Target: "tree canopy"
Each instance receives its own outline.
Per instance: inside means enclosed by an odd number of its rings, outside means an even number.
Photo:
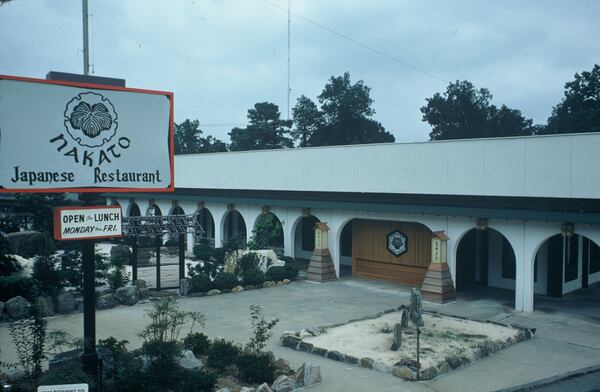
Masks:
[[[559,104],[554,107],[546,128],[543,132],[551,134],[560,133],[600,132],[600,65],[596,64],[590,72],[585,71],[580,74],[576,73],[573,80],[566,83],[565,86],[564,98]]]
[[[423,120],[431,124],[432,130],[429,135],[431,140],[478,138],[528,135],[533,133],[533,127],[532,120],[525,118],[519,110],[507,108],[504,104],[499,108],[491,104],[492,94],[485,88],[476,89],[473,84],[465,80],[449,84],[444,94],[437,93],[431,98],[426,99],[427,104],[420,109],[423,114]]]
[[[175,124],[174,141],[175,139],[175,154],[207,153],[210,152],[222,152],[227,151],[227,147],[224,142],[211,136],[202,137],[203,131],[199,127],[199,121],[186,119],[185,121],[179,124]]]
[[[370,89],[361,79],[352,85],[350,75],[347,71],[343,76],[336,77],[332,76],[318,97],[320,108],[311,100],[304,95],[299,98],[292,112],[295,126],[291,136],[298,140],[300,146],[314,146],[392,142],[396,139],[378,122],[370,118],[376,113],[372,107],[373,101],[370,95]]]
[[[229,134],[231,142],[230,147],[231,151],[274,149],[293,147],[293,141],[288,135],[292,124],[291,120],[282,120],[278,106],[273,103],[267,102],[255,103],[253,108],[249,109],[247,116],[250,123],[244,128],[234,127]]]

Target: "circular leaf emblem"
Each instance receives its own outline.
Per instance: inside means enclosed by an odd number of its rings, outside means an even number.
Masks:
[[[387,235],[387,247],[388,251],[392,253],[395,256],[399,256],[407,252],[408,248],[407,243],[408,245],[407,236],[399,230],[394,230]]]
[[[64,122],[66,129],[70,136],[82,146],[91,147],[98,147],[103,145],[109,141],[115,134],[118,126],[117,119],[117,114],[111,102],[101,94],[90,92],[79,94],[68,102],[64,115]]]

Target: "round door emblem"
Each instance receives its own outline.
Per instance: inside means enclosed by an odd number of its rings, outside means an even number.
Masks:
[[[395,256],[399,256],[407,252],[407,236],[399,230],[394,230],[387,235],[387,250]]]

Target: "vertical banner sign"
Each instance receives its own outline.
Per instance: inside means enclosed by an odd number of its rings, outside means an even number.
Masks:
[[[59,207],[54,209],[54,238],[57,240],[73,240],[93,239],[122,237],[122,211],[120,206],[91,206],[89,207]]]
[[[24,78],[0,75],[0,192],[143,192],[161,192],[173,191],[173,93],[145,90],[120,87]]]

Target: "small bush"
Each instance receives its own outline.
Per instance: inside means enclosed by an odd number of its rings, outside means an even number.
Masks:
[[[94,385],[93,379],[89,376],[80,368],[63,368],[54,368],[43,373],[38,382],[39,385],[54,385],[75,384],[84,383],[89,385],[91,390]]]
[[[266,280],[269,281],[280,281],[286,278],[286,272],[285,267],[279,266],[273,266],[268,269],[265,275]]]
[[[58,266],[58,260],[55,256],[47,255],[36,256],[33,263],[32,272],[32,277],[38,287],[44,294],[52,296],[57,294],[63,286],[63,281],[62,274]]]
[[[219,247],[221,248],[215,248],[213,251],[213,259],[214,259],[216,263],[221,265],[224,264],[225,258],[226,252],[227,254],[227,249],[223,247]]]
[[[209,261],[213,257],[214,253],[214,248],[210,244],[210,240],[203,238],[198,243],[194,245],[193,252],[196,257],[201,260],[205,261]]]
[[[154,384],[165,387],[171,384],[175,379],[174,374],[179,367],[178,362],[181,358],[182,354],[180,342],[174,341],[162,341],[158,339],[145,341],[142,346],[142,353],[150,358],[150,363],[147,372],[150,378]]]
[[[111,336],[106,339],[102,339],[98,341],[98,347],[103,347],[109,349],[113,354],[115,361],[120,360],[127,351],[127,344],[130,342],[126,340],[118,340]]]
[[[249,270],[257,268],[259,263],[259,256],[255,253],[247,253],[238,258],[236,268],[236,272],[238,275],[243,273]]]
[[[16,259],[8,254],[9,250],[8,242],[0,233],[0,276],[8,276],[14,273],[22,270],[22,266],[18,263]]]
[[[249,342],[246,347],[250,352],[259,353],[263,350],[268,340],[273,334],[272,330],[279,321],[279,319],[275,319],[268,321],[265,320],[260,305],[251,305],[250,308],[252,331],[252,335]]]
[[[20,296],[30,301],[33,301],[35,297],[35,287],[33,279],[29,277],[11,275],[13,276],[0,277],[0,301],[5,302],[14,297]]]
[[[113,386],[114,392],[128,392],[142,389],[145,390],[148,376],[144,373],[142,360],[131,353],[125,352],[119,359],[115,358],[114,367],[114,381]]]
[[[217,375],[203,371],[199,371],[184,369],[180,369],[177,373],[178,384],[173,388],[177,391],[212,392],[215,388],[217,381]]]
[[[297,276],[299,272],[299,269],[296,263],[294,258],[288,256],[284,256],[280,258],[285,261],[285,267],[284,265],[285,272],[285,278],[289,279],[290,280],[294,280]]]
[[[178,247],[179,243],[178,239],[174,238],[170,238],[164,242],[164,246],[167,247]]]
[[[271,384],[274,380],[274,374],[276,369],[272,353],[268,352],[255,353],[253,352],[245,352],[239,358],[237,364],[240,374],[240,378],[246,382],[259,384],[266,383]]]
[[[222,290],[230,290],[240,284],[237,278],[234,274],[226,272],[217,273],[213,282],[212,281],[212,286],[217,289]]]
[[[196,357],[197,356],[204,355],[208,350],[210,346],[210,342],[208,338],[204,333],[200,333],[196,332],[197,333],[191,333],[187,335],[184,339],[184,348],[192,351]]]
[[[221,370],[225,369],[229,365],[237,363],[239,357],[241,353],[241,348],[231,341],[221,340],[215,340],[210,346],[207,353],[208,354],[207,363],[210,367]]]
[[[249,269],[241,274],[242,282],[246,285],[260,286],[264,283],[265,279],[265,274],[259,269]]]
[[[191,292],[206,292],[212,289],[213,285],[211,280],[209,276],[202,274],[197,274],[192,276],[191,280],[190,285]]]

